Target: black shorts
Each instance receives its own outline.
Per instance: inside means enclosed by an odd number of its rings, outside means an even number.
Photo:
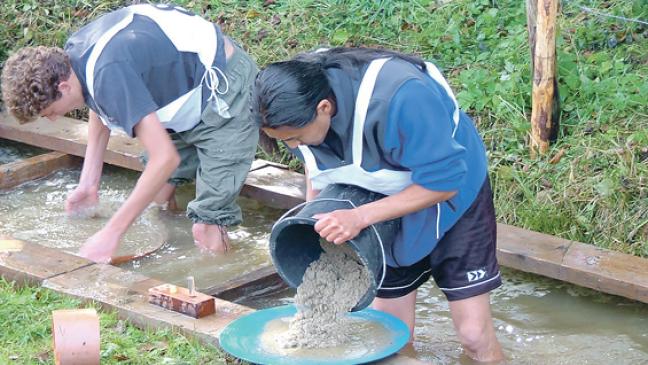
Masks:
[[[383,284],[376,295],[381,298],[395,298],[404,296],[416,289],[423,284],[432,276],[449,301],[465,299],[486,293],[500,286],[501,282],[499,267],[496,256],[496,221],[491,188],[488,176],[475,200],[466,212],[444,236],[430,254],[418,262],[410,266],[394,268],[388,266]]]

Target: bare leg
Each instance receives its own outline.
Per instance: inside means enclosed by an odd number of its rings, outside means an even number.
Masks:
[[[154,201],[156,204],[165,205],[166,203],[166,209],[174,211],[178,209],[177,203],[175,197],[175,193],[176,187],[172,184],[166,183],[155,196]]]
[[[464,350],[469,357],[480,362],[495,362],[504,360],[504,358],[501,347],[496,337],[490,307],[490,297],[488,292],[477,296],[461,300],[450,302],[450,310],[456,332],[463,346]]]
[[[417,291],[415,290],[402,297],[386,299],[387,298],[375,298],[372,304],[372,308],[391,314],[400,319],[407,324],[410,330],[410,342],[412,342],[413,338],[415,322],[415,308]]]
[[[227,233],[226,228],[222,226],[212,224],[194,223],[192,229],[192,231],[195,243],[198,247],[217,253],[224,253],[229,250],[229,239]]]

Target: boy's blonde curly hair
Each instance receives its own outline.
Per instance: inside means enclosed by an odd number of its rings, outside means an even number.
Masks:
[[[69,78],[71,71],[69,57],[61,48],[53,47],[37,46],[39,47],[25,47],[9,57],[3,68],[1,79],[3,100],[10,113],[14,115],[20,123],[25,123],[33,120],[46,108],[62,96],[58,88],[59,83]]]

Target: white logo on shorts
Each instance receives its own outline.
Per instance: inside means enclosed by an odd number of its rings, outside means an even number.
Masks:
[[[484,269],[480,269],[478,270],[470,271],[466,273],[469,282],[473,282],[482,279],[486,275],[486,271]]]

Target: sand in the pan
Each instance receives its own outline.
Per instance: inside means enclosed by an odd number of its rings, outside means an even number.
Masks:
[[[323,252],[318,260],[312,262],[305,272],[302,283],[298,288],[294,301],[297,308],[297,314],[292,318],[282,318],[268,323],[262,336],[261,343],[270,351],[298,356],[322,358],[359,356],[386,345],[390,338],[388,331],[382,324],[351,317],[347,314],[358,302],[368,289],[372,280],[366,267],[360,263],[356,253],[347,244],[337,245],[322,241]]]

